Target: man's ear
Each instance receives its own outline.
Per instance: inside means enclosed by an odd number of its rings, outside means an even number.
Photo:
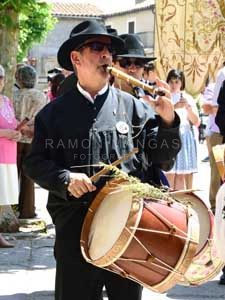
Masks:
[[[79,65],[80,64],[79,53],[75,51],[72,51],[70,55],[70,57],[72,64]]]

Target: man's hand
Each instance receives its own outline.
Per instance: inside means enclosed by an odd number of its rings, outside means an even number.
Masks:
[[[1,132],[0,136],[3,137],[5,137],[9,139],[9,140],[18,141],[21,137],[21,133],[19,131],[11,129],[2,129]]]
[[[155,99],[150,96],[146,95],[147,96],[143,96],[144,101],[153,107],[156,113],[160,116],[162,120],[165,125],[166,126],[170,127],[173,123],[175,117],[174,106],[168,94],[164,95],[166,96],[157,96],[157,98]]]
[[[204,103],[202,106],[203,112],[208,115],[211,114],[215,113],[214,112],[214,108],[213,104],[208,102],[209,103]]]
[[[96,190],[96,188],[92,183],[90,179],[86,174],[82,173],[70,173],[70,182],[68,186],[68,190],[74,197],[78,198],[82,197],[85,193],[92,192]]]
[[[24,125],[21,129],[21,131],[22,135],[23,135],[29,138],[33,138],[34,133],[34,129],[33,125],[26,125],[28,124]]]

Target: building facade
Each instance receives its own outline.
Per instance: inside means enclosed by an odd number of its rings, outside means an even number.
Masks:
[[[44,42],[37,44],[30,50],[28,60],[36,60],[36,68],[39,75],[39,82],[46,82],[46,77],[48,70],[58,67],[57,56],[57,52],[61,44],[68,38],[71,31],[78,23],[88,19],[93,19],[102,22],[111,27],[117,29],[118,34],[131,33],[135,33],[139,35],[143,42],[146,49],[146,53],[148,54],[153,52],[154,37],[154,5],[150,4],[153,0],[135,0],[138,2],[133,4],[134,6],[127,10],[110,14],[105,14],[102,10],[95,6],[90,4],[64,3],[61,2],[57,3],[52,3],[53,6],[52,13],[58,20],[53,30],[49,32]]]

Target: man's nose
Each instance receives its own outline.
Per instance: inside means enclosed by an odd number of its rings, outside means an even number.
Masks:
[[[108,57],[112,56],[112,54],[109,50],[107,46],[104,46],[103,50],[101,52],[102,57]]]
[[[128,72],[133,73],[137,71],[137,66],[133,63],[127,68],[128,70]]]
[[[131,63],[128,67],[129,70],[137,70],[137,67],[135,63]]]

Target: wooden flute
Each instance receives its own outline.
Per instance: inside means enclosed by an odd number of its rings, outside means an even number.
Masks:
[[[125,81],[135,87],[140,87],[144,90],[148,91],[150,94],[154,95],[165,96],[165,91],[161,88],[155,88],[135,78],[116,68],[111,66],[107,66],[106,68],[108,72],[112,74],[114,76]]]

